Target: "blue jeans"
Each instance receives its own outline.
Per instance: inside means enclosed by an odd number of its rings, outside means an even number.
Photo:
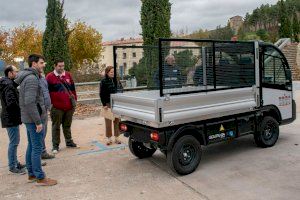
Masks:
[[[44,128],[43,141],[43,145],[42,154],[47,153],[45,142],[46,134],[47,136],[47,131],[48,117],[48,110],[47,112],[47,119],[46,117],[45,123],[43,123]]]
[[[9,138],[8,155],[8,161],[9,169],[13,169],[17,167],[18,162],[17,157],[17,148],[19,144],[20,140],[20,137],[19,126],[14,126],[16,127],[12,127],[6,128],[8,133]]]
[[[41,156],[43,148],[43,143],[44,131],[44,123],[43,126],[43,130],[39,133],[36,132],[36,125],[33,123],[25,123],[27,131],[28,145],[26,153],[26,166],[28,171],[28,175],[30,176],[34,176],[38,179],[41,179],[45,178],[45,174],[42,169],[41,162]]]

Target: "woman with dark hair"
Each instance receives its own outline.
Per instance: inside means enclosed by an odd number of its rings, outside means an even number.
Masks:
[[[107,110],[111,107],[110,102],[111,98],[111,94],[116,93],[118,89],[118,87],[114,82],[113,77],[114,79],[114,69],[112,66],[108,66],[105,70],[105,76],[100,83],[100,97],[103,107],[103,109]],[[107,140],[106,144],[111,146],[112,142],[112,120],[110,119],[105,118],[106,134]],[[119,121],[121,121],[117,118],[113,121],[114,127],[114,129],[115,143],[120,144],[121,144],[121,142],[119,138],[120,133],[119,132]]]

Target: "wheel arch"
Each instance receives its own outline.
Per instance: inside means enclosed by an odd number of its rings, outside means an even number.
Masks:
[[[273,117],[280,125],[282,121],[282,117],[280,111],[276,105],[266,105],[268,106],[264,106],[261,110],[263,116],[261,117],[269,116]]]
[[[186,125],[181,127],[177,130],[175,132],[170,138],[167,145],[167,149],[168,151],[172,150],[173,147],[176,141],[180,138],[185,135],[191,135],[195,137],[199,142],[202,145],[207,145],[207,142],[205,138],[204,130],[204,126],[199,126],[201,127],[194,125]]]

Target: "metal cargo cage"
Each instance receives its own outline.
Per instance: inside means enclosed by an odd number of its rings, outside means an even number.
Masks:
[[[112,95],[112,109],[115,114],[119,115],[124,119],[158,128],[178,124],[202,120],[250,111],[256,107],[256,84],[257,76],[255,68],[258,65],[256,53],[257,52],[255,42],[237,42],[205,40],[173,39],[160,39],[158,47],[136,46],[122,46],[114,47],[114,53],[115,81],[120,80],[123,86],[123,93],[119,93]]]

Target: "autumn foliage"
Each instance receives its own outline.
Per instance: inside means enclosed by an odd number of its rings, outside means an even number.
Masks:
[[[39,30],[33,25],[23,25],[7,31],[3,29],[0,29],[0,59],[5,61],[8,64],[18,64],[14,62],[14,58],[22,58],[26,60],[29,55],[33,53],[43,54],[42,48],[42,44],[43,32]],[[87,60],[93,62],[97,62],[101,54],[102,50],[102,34],[92,27],[83,22],[77,22],[73,25],[72,25],[69,31],[70,33],[68,43],[70,53],[73,63],[74,70],[75,69],[82,64],[83,60]]]
[[[24,26],[26,25],[21,25],[21,26],[13,29],[9,31],[0,31],[0,49],[2,49],[0,56],[0,58],[7,62],[8,63],[14,63],[14,58],[18,58],[17,57],[26,59],[30,54],[35,53],[41,54],[42,52],[42,32],[38,30],[32,25]]]
[[[95,29],[84,22],[79,21],[75,23],[71,29],[72,30],[68,40],[71,57],[75,67],[81,66],[80,65],[85,59],[90,61],[97,62],[100,56],[100,54],[102,50],[102,35]]]

